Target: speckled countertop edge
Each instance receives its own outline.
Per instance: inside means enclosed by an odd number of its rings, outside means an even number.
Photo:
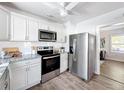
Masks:
[[[0,80],[3,75],[5,71],[9,65],[10,64],[20,61],[28,60],[38,58],[42,57],[41,56],[37,54],[33,55],[34,54],[30,54],[26,55],[22,55],[22,57],[18,57],[5,59],[0,59]]]

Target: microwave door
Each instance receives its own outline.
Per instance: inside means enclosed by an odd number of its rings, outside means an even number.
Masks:
[[[56,39],[56,33],[45,31],[39,31],[39,41],[43,40],[44,41],[55,41]]]

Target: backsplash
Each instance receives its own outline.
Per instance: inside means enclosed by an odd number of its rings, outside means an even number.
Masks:
[[[34,46],[52,46],[56,49],[58,49],[58,48],[66,46],[66,43],[50,42],[0,42],[0,50],[1,52],[2,48],[14,47],[18,47],[23,54],[30,54],[31,52],[31,47]]]

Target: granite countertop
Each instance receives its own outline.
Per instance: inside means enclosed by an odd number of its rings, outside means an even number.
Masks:
[[[28,54],[30,55],[24,55],[21,57],[14,57],[9,59],[10,63],[10,64],[14,62],[23,61],[24,60],[28,60],[41,57],[40,55],[36,54],[35,55],[31,54],[32,55]]]
[[[21,57],[16,57],[3,59],[0,59],[0,80],[2,76],[9,64],[13,63],[14,61],[14,63],[20,61],[33,59],[41,57],[41,56],[37,54],[33,55],[34,54],[30,54],[26,55],[22,55]]]

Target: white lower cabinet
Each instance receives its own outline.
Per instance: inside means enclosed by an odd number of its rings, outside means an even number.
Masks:
[[[31,85],[28,87],[32,86],[32,84],[39,82],[41,79],[41,65],[39,64],[35,64],[37,65],[31,65],[28,72],[28,85]]]
[[[39,83],[40,83],[41,77],[41,58],[39,58],[35,59],[29,60],[17,62],[12,64],[10,64],[10,75],[11,73],[10,78],[10,89],[13,90],[23,89],[27,89]],[[16,66],[17,64],[17,68]],[[24,63],[21,63],[22,62]]]
[[[68,53],[61,53],[60,56],[60,73],[61,73],[67,70],[68,66]]]
[[[10,80],[10,87],[12,90],[17,89],[22,89],[26,87],[27,83],[27,78],[26,80],[27,76],[26,67],[21,67],[17,69],[12,69],[12,78]]]

